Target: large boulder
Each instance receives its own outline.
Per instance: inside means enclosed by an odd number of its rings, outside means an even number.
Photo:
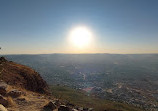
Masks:
[[[10,96],[14,98],[19,97],[22,93],[22,92],[16,89],[12,89],[8,94]]]
[[[1,103],[0,105],[0,111],[8,111]]]
[[[4,96],[5,96],[7,92],[7,88],[8,86],[5,82],[1,81],[0,82],[0,94]]]
[[[64,105],[60,105],[60,108],[59,106],[58,111],[71,111],[70,108]]]
[[[54,111],[52,110],[56,109],[56,105],[52,102],[51,101],[43,107],[43,110],[46,111]]]
[[[4,62],[8,62],[7,61],[4,57],[0,57],[0,64]]]

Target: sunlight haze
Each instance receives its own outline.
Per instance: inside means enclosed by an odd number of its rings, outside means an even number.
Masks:
[[[2,47],[1,54],[36,54],[59,53],[119,53],[123,54],[130,53],[158,53],[158,12],[157,14],[158,8],[158,2],[155,0],[150,1],[148,0],[104,0],[100,1],[96,0],[88,0],[82,1],[70,0],[66,1],[50,0],[43,1],[45,0],[16,0],[12,1],[6,0],[1,0],[0,3],[0,47]]]

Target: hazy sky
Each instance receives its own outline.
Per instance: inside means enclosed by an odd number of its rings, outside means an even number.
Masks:
[[[0,0],[0,46],[2,47],[1,54],[20,54],[53,53],[158,53],[158,0]],[[70,44],[67,40],[70,31],[74,28],[79,26],[84,26],[88,28],[91,32],[94,39],[91,44],[87,47],[80,49]]]

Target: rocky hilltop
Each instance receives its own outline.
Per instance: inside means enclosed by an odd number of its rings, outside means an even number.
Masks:
[[[48,91],[48,87],[46,83],[39,74],[32,69],[26,66],[22,65],[9,61],[8,61],[3,57],[1,57],[0,60],[1,70],[0,75],[0,79],[7,83],[7,84],[16,86],[22,88],[32,91],[40,93],[47,93]]]

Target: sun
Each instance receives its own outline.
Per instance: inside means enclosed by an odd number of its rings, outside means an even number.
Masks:
[[[71,30],[69,38],[70,42],[74,44],[73,45],[77,46],[79,48],[83,48],[89,45],[91,41],[92,37],[92,34],[90,30],[87,29],[89,28],[83,27],[79,26],[81,27],[77,27]]]

